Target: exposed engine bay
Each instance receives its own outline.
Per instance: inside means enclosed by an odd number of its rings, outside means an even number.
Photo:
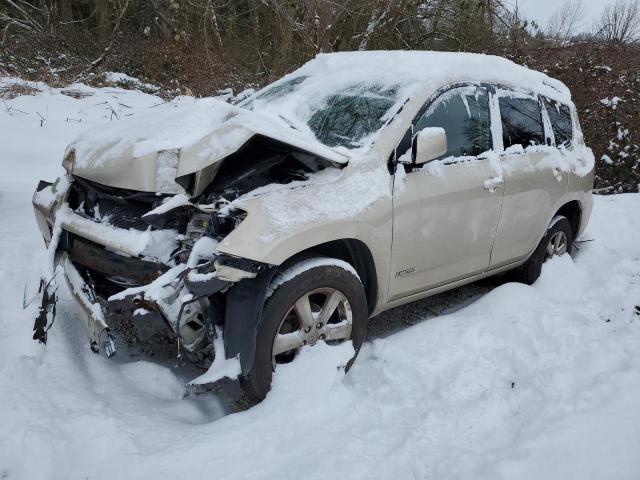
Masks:
[[[41,182],[34,196],[36,216],[51,255],[53,270],[41,280],[41,306],[34,327],[34,339],[45,342],[55,314],[57,280],[64,275],[72,292],[87,313],[91,349],[109,356],[115,354],[114,326],[125,326],[140,343],[160,334],[175,343],[178,353],[206,366],[211,362],[216,331],[224,331],[224,345],[227,359],[239,356],[243,371],[250,369],[256,322],[260,315],[264,296],[274,270],[273,266],[216,252],[216,246],[246,218],[247,212],[235,207],[232,202],[243,195],[251,195],[261,187],[307,181],[313,173],[338,166],[332,162],[263,136],[256,135],[240,149],[226,158],[196,173],[176,178],[186,193],[176,195],[129,190],[107,186],[72,174],[54,184]],[[144,240],[144,248],[133,248]]]

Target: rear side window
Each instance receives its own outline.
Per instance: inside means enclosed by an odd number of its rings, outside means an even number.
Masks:
[[[544,129],[539,103],[537,99],[533,98],[500,97],[499,101],[503,131],[503,141],[505,149],[515,145],[520,145],[524,148],[533,145],[543,145],[545,140]]]
[[[544,98],[544,104],[550,120],[555,139],[556,145],[558,147],[562,146],[566,147],[570,146],[572,139],[572,135],[573,129],[572,125],[571,112],[569,106]]]
[[[468,156],[475,156],[492,149],[492,142],[490,120],[489,98],[485,89],[473,87],[463,87],[448,91],[439,98],[433,104],[418,121],[414,130],[415,134],[426,127],[443,127],[446,133],[448,146],[447,153],[441,158]]]

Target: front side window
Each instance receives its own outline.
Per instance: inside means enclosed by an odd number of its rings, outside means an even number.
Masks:
[[[484,152],[491,150],[492,146],[489,99],[486,89],[474,87],[463,87],[450,90],[442,95],[423,115],[415,125],[414,134],[427,127],[441,127],[446,131],[448,149],[446,154],[441,158],[469,156],[477,156]]]
[[[569,107],[565,105],[545,98],[544,102],[547,113],[548,113],[555,139],[556,145],[558,147],[562,146],[567,147],[571,144],[573,127],[572,126],[571,112]]]
[[[505,149],[515,145],[520,145],[524,148],[533,145],[543,145],[545,141],[544,127],[539,103],[536,98],[519,98],[506,96],[499,99],[499,104],[501,113],[503,136],[503,141]]]

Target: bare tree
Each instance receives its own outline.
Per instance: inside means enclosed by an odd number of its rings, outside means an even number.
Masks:
[[[0,10],[0,22],[5,23],[5,34],[9,26],[13,25],[17,28],[25,30],[29,32],[41,32],[45,29],[43,23],[39,19],[46,15],[48,18],[48,11],[45,4],[43,8],[37,7],[25,0],[3,0],[4,4]]]
[[[636,41],[640,38],[640,5],[639,0],[616,0],[606,6],[595,28],[596,36],[601,38],[609,43],[622,44],[630,43]]]
[[[547,30],[547,36],[564,46],[577,34],[585,15],[585,8],[582,0],[566,0],[551,17],[549,23]]]
[[[104,60],[112,49],[115,40],[125,13],[126,12],[130,2],[130,0],[124,0],[124,4],[120,7],[120,11],[112,31],[109,42],[99,57],[92,61],[89,68],[95,68],[99,66]]]

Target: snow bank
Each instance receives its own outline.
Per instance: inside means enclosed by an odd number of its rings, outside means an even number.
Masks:
[[[340,368],[351,353],[346,345],[337,349],[320,344],[277,372],[274,387],[264,403],[247,412],[222,417],[212,397],[180,399],[182,380],[171,370],[146,360],[125,364],[105,360],[90,353],[76,316],[81,314],[62,291],[57,322],[46,348],[30,340],[30,316],[20,311],[21,279],[38,265],[24,262],[42,247],[34,226],[17,221],[29,213],[28,194],[0,205],[5,249],[0,254],[2,280],[13,279],[1,293],[0,320],[5,333],[0,340],[0,400],[3,428],[0,437],[0,466],[15,478],[168,478],[175,475],[189,476],[210,470],[222,478],[298,478],[302,473],[309,478],[529,478],[566,478],[566,472],[585,472],[585,478],[635,479],[640,470],[634,446],[640,441],[639,414],[640,320],[633,310],[640,297],[640,228],[635,221],[640,195],[596,198],[594,217],[585,237],[595,241],[582,244],[574,260],[564,256],[545,265],[541,279],[532,287],[508,283],[454,313],[430,320],[365,345],[353,369],[345,377]],[[37,452],[39,462],[29,461],[25,452]]]

